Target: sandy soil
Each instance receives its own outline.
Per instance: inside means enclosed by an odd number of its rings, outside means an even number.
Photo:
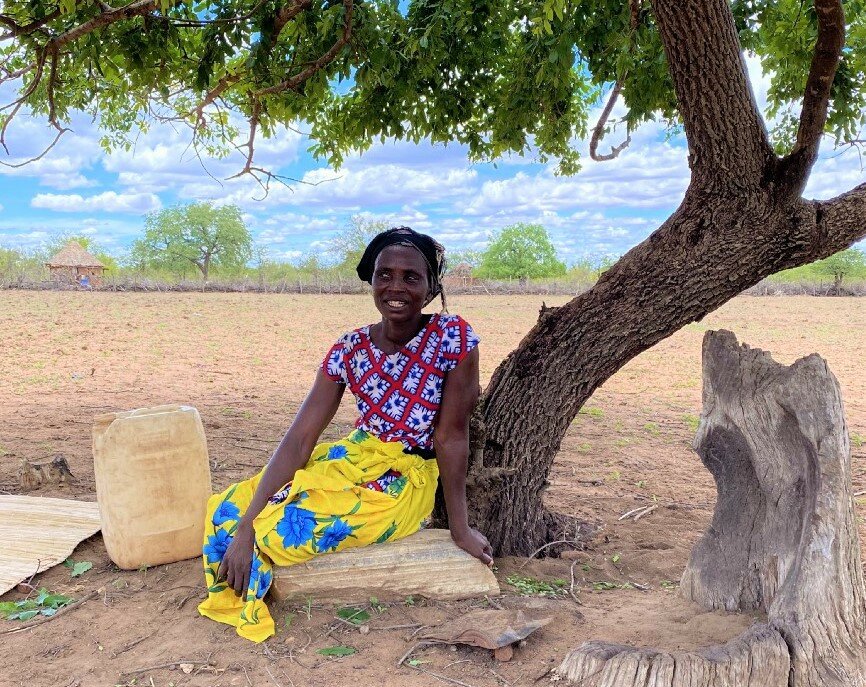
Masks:
[[[324,599],[274,606],[279,634],[260,647],[238,639],[230,629],[199,617],[194,608],[203,588],[198,560],[130,572],[119,571],[107,557],[99,534],[79,546],[72,558],[91,561],[94,568],[75,580],[62,565],[37,576],[32,584],[80,598],[95,593],[85,604],[42,625],[18,633],[19,622],[0,622],[0,684],[63,687],[99,685],[345,685],[361,680],[386,686],[443,684],[428,670],[472,686],[536,684],[575,645],[592,638],[668,648],[694,648],[728,640],[755,618],[702,611],[679,600],[674,589],[691,547],[710,519],[715,496],[713,482],[690,447],[700,408],[700,344],[704,330],[723,327],[786,364],[813,351],[824,355],[841,384],[852,441],[854,491],[866,491],[866,374],[863,370],[866,299],[739,298],[633,360],[597,392],[574,421],[551,473],[550,506],[600,524],[600,531],[587,550],[559,560],[499,559],[496,568],[504,594],[498,599],[456,603],[426,602],[422,599],[376,606],[368,635],[334,621],[334,608]],[[65,456],[77,480],[74,484],[45,486],[26,493],[95,501],[90,432],[93,417],[102,412],[176,402],[197,406],[205,423],[216,490],[262,466],[299,406],[324,352],[341,331],[376,318],[367,297],[0,292],[0,374],[5,392],[0,405],[0,492],[23,493],[18,481],[19,463]],[[419,665],[395,664],[412,645],[412,628],[379,629],[399,625],[432,625],[491,603],[507,608],[524,608],[556,619],[529,639],[510,663],[496,663],[486,650],[433,646],[414,653]],[[527,296],[449,298],[452,310],[465,316],[481,334],[484,381],[533,324],[543,298]],[[570,597],[521,596],[504,581],[514,573],[542,580],[569,580],[573,570],[579,605]],[[354,418],[347,400],[325,438],[343,435]],[[358,649],[352,657],[327,658],[315,650],[339,644]],[[657,509],[637,522],[617,519],[625,512],[652,503]],[[168,665],[193,662],[189,675]],[[20,599],[26,594],[12,590],[2,600]],[[565,298],[547,298],[547,305],[561,304]]]

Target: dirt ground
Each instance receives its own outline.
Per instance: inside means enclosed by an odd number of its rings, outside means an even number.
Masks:
[[[727,640],[755,620],[750,617],[700,611],[677,598],[676,585],[692,545],[709,522],[715,497],[713,481],[690,448],[701,407],[700,346],[704,330],[723,327],[786,364],[814,351],[824,355],[841,384],[851,436],[854,490],[866,492],[866,373],[863,366],[866,299],[796,297],[740,298],[634,359],[597,392],[574,421],[550,475],[549,506],[600,524],[599,534],[575,559],[537,560],[505,558],[496,561],[502,597],[455,603],[429,602],[419,598],[372,605],[367,635],[335,620],[335,607],[325,598],[272,605],[279,633],[261,646],[236,638],[233,629],[199,617],[194,607],[204,591],[199,561],[193,560],[137,571],[119,571],[108,558],[99,535],[81,543],[71,558],[94,563],[92,569],[74,580],[62,565],[36,576],[31,584],[89,601],[50,621],[18,633],[20,621],[0,621],[0,684],[63,687],[101,685],[280,685],[346,685],[360,681],[384,685],[530,685],[547,683],[549,670],[583,640],[600,639],[665,648],[694,648]],[[0,493],[24,493],[17,478],[21,460],[44,461],[63,454],[77,482],[38,488],[25,493],[95,501],[91,445],[92,417],[103,412],[178,402],[197,406],[205,423],[215,490],[248,475],[264,463],[297,410],[324,352],[342,331],[376,319],[372,303],[364,296],[0,292],[0,375],[5,390],[0,406]],[[490,605],[526,609],[555,621],[529,638],[509,663],[497,663],[485,650],[431,646],[412,653],[412,664],[395,665],[413,644],[412,632]],[[482,337],[482,382],[533,325],[543,298],[532,296],[463,296],[450,299],[451,310],[467,318]],[[514,573],[540,580],[572,580],[579,604],[566,593],[554,598],[521,595],[505,579]],[[354,418],[348,399],[324,438],[343,436]],[[318,648],[346,645],[358,651],[340,659],[317,654]],[[628,511],[649,504],[657,507],[639,521],[618,519]],[[16,589],[1,598],[7,602],[27,595]],[[547,305],[560,305],[565,298],[547,298]],[[179,663],[193,664],[189,674],[178,668]]]

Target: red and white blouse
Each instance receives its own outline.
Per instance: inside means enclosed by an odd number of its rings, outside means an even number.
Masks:
[[[478,345],[479,339],[467,322],[460,316],[435,314],[415,337],[394,354],[386,354],[377,348],[370,338],[368,325],[344,334],[330,349],[321,366],[325,375],[336,382],[346,384],[354,395],[360,415],[355,427],[374,434],[383,441],[400,441],[408,448],[431,449],[435,418],[440,406],[443,382],[446,375]]]

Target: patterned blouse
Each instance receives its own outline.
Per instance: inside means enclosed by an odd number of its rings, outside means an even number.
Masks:
[[[432,436],[435,418],[439,408],[444,377],[478,345],[479,339],[467,322],[460,315],[434,315],[415,337],[394,354],[388,355],[378,349],[369,336],[370,325],[346,333],[330,349],[321,366],[324,374],[334,381],[347,385],[355,397],[360,416],[355,426],[373,434],[383,441],[400,441],[408,448],[432,449]]]

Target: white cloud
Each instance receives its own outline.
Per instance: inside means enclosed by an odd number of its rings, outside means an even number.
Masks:
[[[94,184],[80,172],[94,166],[103,154],[98,143],[98,134],[86,117],[74,116],[71,125],[73,130],[61,136],[56,145],[42,158],[35,160],[53,141],[56,131],[45,124],[44,118],[28,116],[20,112],[10,126],[7,136],[10,154],[2,159],[7,165],[23,165],[18,167],[0,166],[0,175],[37,178],[42,185],[62,190]]]
[[[181,195],[188,199],[216,198],[224,194],[226,188],[249,187],[257,186],[252,178],[228,179],[243,168],[245,160],[240,153],[234,153],[224,158],[213,157],[203,154],[199,157],[191,144],[192,132],[186,128],[176,129],[165,126],[154,126],[147,134],[140,136],[132,150],[115,150],[104,159],[103,165],[106,170],[117,174],[118,184],[158,192],[183,188]],[[255,165],[275,172],[297,160],[302,137],[298,132],[280,125],[272,138],[256,140]],[[243,123],[239,119],[236,123],[240,131],[239,139],[247,137]]]
[[[38,194],[34,196],[30,203],[32,207],[62,212],[92,212],[127,213],[141,214],[160,209],[162,204],[158,196],[152,193],[117,193],[113,191],[108,191],[94,196],[86,197],[76,194],[65,195],[59,194]]]
[[[860,184],[866,182],[866,172],[863,168],[857,151],[850,148],[844,151],[833,151],[832,146],[832,141],[825,137],[824,145],[819,158],[812,170],[804,194],[806,198],[828,199],[845,192]]]
[[[69,172],[67,173],[47,173],[40,176],[40,185],[46,186],[60,190],[69,190],[77,188],[93,187],[100,185],[97,181],[88,178],[77,172]]]

